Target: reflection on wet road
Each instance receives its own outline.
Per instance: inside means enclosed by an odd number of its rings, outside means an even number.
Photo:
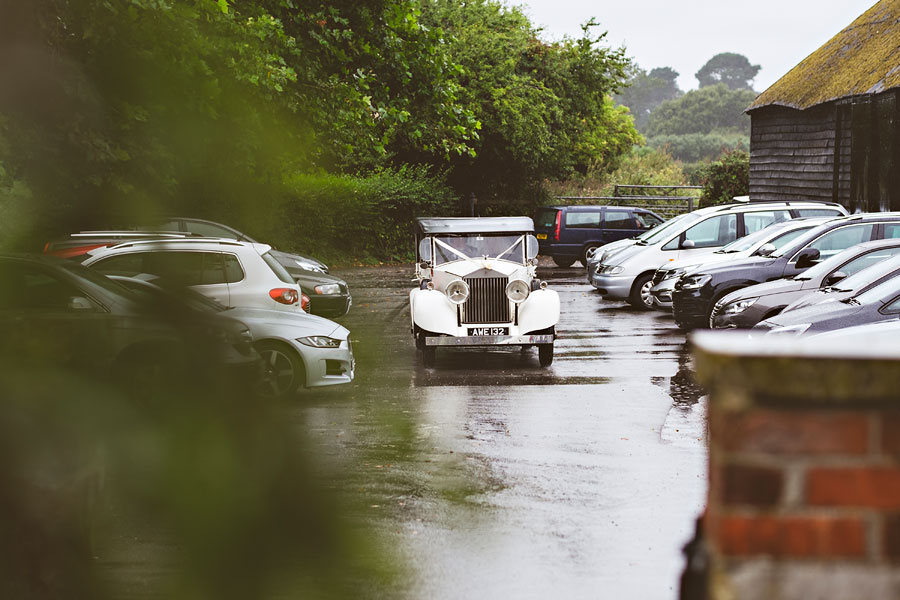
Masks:
[[[388,598],[675,598],[682,561],[680,549],[690,536],[705,495],[705,430],[701,391],[692,383],[684,336],[666,314],[634,311],[622,304],[603,301],[585,281],[582,269],[540,268],[539,275],[561,294],[562,312],[554,364],[540,369],[536,351],[440,348],[435,368],[423,368],[409,332],[408,291],[413,268],[408,266],[349,269],[336,273],[350,283],[355,305],[343,322],[351,331],[358,363],[357,379],[351,386],[309,392],[297,404],[295,420],[310,433],[324,461],[321,469],[354,499],[355,517],[379,531],[407,568],[378,594]]]

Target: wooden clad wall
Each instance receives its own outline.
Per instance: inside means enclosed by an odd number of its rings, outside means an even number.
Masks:
[[[846,127],[838,122],[840,112],[833,103],[801,111],[777,106],[764,107],[751,112],[750,198],[755,201],[801,199],[833,201],[840,200],[848,201],[850,188],[849,170],[851,158],[849,141],[836,135]],[[835,170],[836,159],[840,168]],[[837,198],[845,194],[847,198]]]

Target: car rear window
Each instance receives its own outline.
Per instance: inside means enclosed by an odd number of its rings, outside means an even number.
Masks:
[[[535,217],[535,224],[536,228],[551,228],[555,226],[557,214],[559,211],[556,209],[543,209],[538,211]]]
[[[266,252],[261,255],[263,259],[281,281],[290,284],[295,284],[295,282],[288,272],[275,258],[271,256],[269,252]]]

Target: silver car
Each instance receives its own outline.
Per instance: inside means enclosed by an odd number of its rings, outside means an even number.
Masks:
[[[653,275],[660,265],[690,257],[697,257],[709,254],[734,240],[764,228],[773,223],[800,217],[846,216],[846,209],[839,204],[809,201],[784,201],[780,202],[737,203],[710,207],[689,213],[674,226],[637,242],[632,246],[608,256],[588,274],[590,283],[606,298],[627,301],[637,308],[650,309],[655,306],[651,293]]]

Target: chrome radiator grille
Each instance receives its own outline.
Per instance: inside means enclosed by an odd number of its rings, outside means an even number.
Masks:
[[[507,277],[473,277],[463,279],[469,285],[470,295],[466,302],[462,304],[462,323],[507,323],[511,321],[509,301],[505,291],[508,281]]]

